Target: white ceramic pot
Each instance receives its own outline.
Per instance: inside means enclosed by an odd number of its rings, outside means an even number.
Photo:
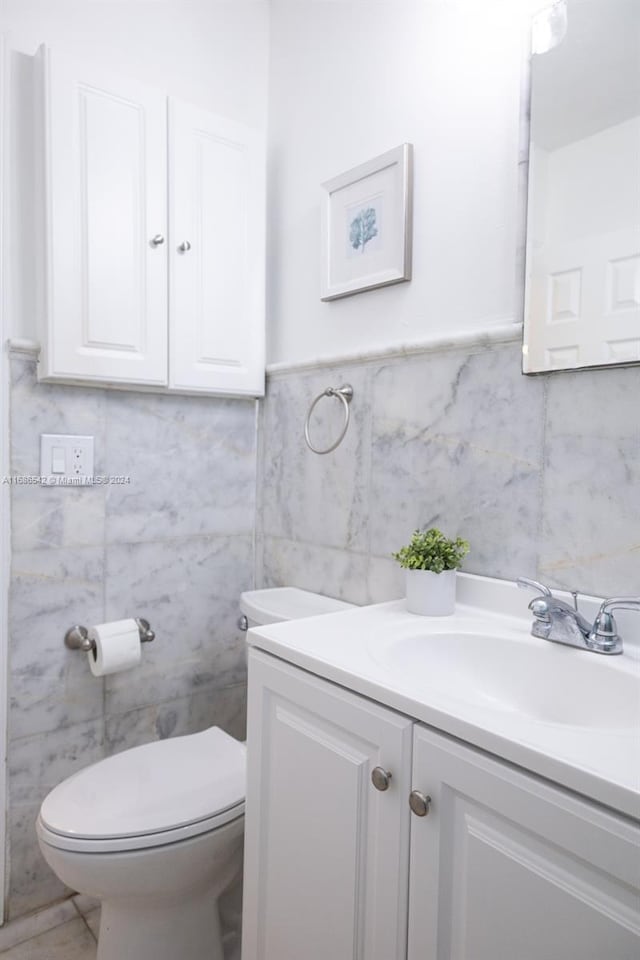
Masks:
[[[408,611],[417,614],[428,616],[445,616],[454,614],[456,594],[456,570],[450,570],[437,574],[430,571],[418,570],[406,570],[406,603]]]

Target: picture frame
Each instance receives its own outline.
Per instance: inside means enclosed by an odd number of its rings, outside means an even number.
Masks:
[[[322,258],[321,301],[327,301],[410,280],[412,263],[413,144],[405,143],[323,183],[322,222]]]

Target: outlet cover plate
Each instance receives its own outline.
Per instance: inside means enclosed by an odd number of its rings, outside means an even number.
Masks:
[[[88,486],[93,484],[94,468],[94,438],[90,436],[42,434],[40,450],[40,474],[42,483],[48,485],[75,486]]]

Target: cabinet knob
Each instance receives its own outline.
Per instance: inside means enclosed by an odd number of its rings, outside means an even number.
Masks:
[[[423,817],[427,816],[430,809],[431,797],[417,790],[413,790],[410,794],[409,799],[409,804],[412,811],[416,816]]]
[[[190,242],[185,240],[178,246],[178,250],[180,253],[184,253],[188,252],[191,248],[191,246]]]
[[[378,766],[372,770],[371,776],[371,780],[375,788],[380,791],[386,791],[388,788],[393,775],[389,772],[385,771],[382,767]]]
[[[157,234],[151,239],[151,244],[155,247],[159,246],[165,243],[165,237],[161,234]]]

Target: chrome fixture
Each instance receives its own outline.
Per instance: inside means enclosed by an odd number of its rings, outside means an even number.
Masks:
[[[80,650],[84,652],[95,651],[95,641],[89,637],[89,632],[87,628],[81,625],[75,625],[66,632],[64,639],[65,646],[69,649],[74,650]],[[152,642],[155,638],[155,633],[151,628],[149,622],[143,618],[134,618],[138,628],[141,643]]]
[[[550,597],[552,596],[550,588],[543,584],[537,581],[523,577],[517,579],[517,586],[522,589],[529,587],[538,591],[545,596]]]
[[[239,631],[246,632],[249,628],[249,624],[247,616],[243,614],[238,618],[237,624]]]
[[[342,441],[348,429],[350,418],[350,404],[353,398],[354,391],[352,385],[346,384],[338,388],[329,387],[317,396],[313,401],[308,412],[304,429],[304,435],[306,443],[310,450],[315,453],[321,455],[327,454],[335,450]],[[311,417],[316,406],[323,397],[334,397],[338,399],[342,402],[344,411],[344,423],[341,431],[336,441],[331,445],[325,449],[319,449],[314,446],[310,437],[310,423]]]
[[[431,803],[431,797],[417,790],[413,790],[410,794],[409,799],[409,805],[412,812],[419,817],[424,817],[428,815]]]
[[[612,611],[615,609],[634,610],[640,611],[640,597],[622,597],[605,600],[600,607],[589,636],[590,646],[598,652],[613,653],[621,653],[623,649],[622,640],[617,631],[617,625]]]
[[[372,771],[371,776],[371,780],[375,788],[380,791],[386,791],[389,787],[392,776],[391,772],[384,770],[384,768],[380,766],[376,766]]]
[[[155,247],[161,246],[165,241],[165,237],[161,234],[156,234],[151,240],[151,245]]]
[[[178,246],[178,251],[181,253],[185,253],[191,250],[191,244],[190,242],[185,240]]]
[[[578,610],[577,592],[572,592],[573,605],[554,597],[548,587],[535,581],[524,578],[518,578],[517,583],[520,588],[533,588],[540,593],[528,605],[534,616],[531,633],[535,637],[601,654],[612,655],[621,654],[623,650],[622,638],[618,635],[613,609],[640,610],[640,597],[613,598],[602,602],[593,624],[589,623]]]

